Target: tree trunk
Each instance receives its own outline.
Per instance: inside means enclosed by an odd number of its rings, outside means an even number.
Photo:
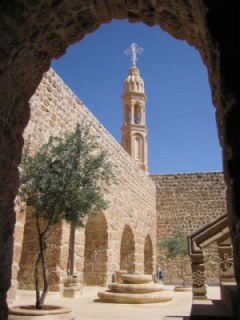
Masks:
[[[74,268],[75,260],[74,262],[75,246],[75,227],[72,222],[70,226],[70,235],[69,248],[69,252],[68,269],[68,275],[74,275]]]
[[[41,309],[40,306],[40,302],[39,304],[40,299],[40,295],[39,280],[39,269],[40,257],[40,253],[39,253],[36,261],[35,268],[35,282],[36,298],[36,309]]]
[[[47,247],[46,240],[49,236],[51,232],[50,226],[49,222],[47,226],[43,232],[41,232],[39,221],[39,217],[36,217],[36,221],[38,233],[39,243],[39,253],[36,261],[35,270],[35,277],[36,299],[36,309],[42,309],[43,307],[44,302],[48,292],[48,272],[45,260],[45,252]],[[40,264],[41,266],[43,278],[43,290],[41,295],[40,293],[40,273],[39,275]]]
[[[183,286],[185,286],[185,282],[184,271],[184,256],[182,256],[182,269],[181,267],[182,271],[182,276]]]

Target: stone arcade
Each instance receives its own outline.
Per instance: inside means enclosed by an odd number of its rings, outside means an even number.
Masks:
[[[240,280],[240,250],[239,246],[240,222],[239,189],[240,185],[239,172],[239,157],[240,151],[239,138],[240,134],[239,91],[236,79],[238,74],[239,66],[239,38],[237,32],[239,28],[239,21],[237,4],[220,0],[216,2],[206,0],[202,1],[194,0],[182,1],[178,0],[166,1],[136,1],[106,0],[98,1],[84,0],[80,2],[72,0],[34,2],[29,0],[16,1],[12,2],[5,0],[0,5],[1,23],[0,96],[1,105],[0,148],[1,179],[0,198],[0,319],[7,319],[7,313],[6,294],[11,285],[11,279],[16,280],[21,251],[20,246],[24,221],[19,218],[15,228],[16,216],[14,209],[14,202],[18,189],[18,166],[20,161],[23,142],[22,134],[29,120],[30,114],[29,100],[41,81],[43,75],[49,68],[51,59],[63,55],[67,47],[73,43],[83,38],[85,34],[95,31],[101,23],[106,23],[115,18],[120,19],[127,19],[131,22],[141,21],[149,26],[159,25],[170,34],[179,39],[183,39],[198,49],[207,68],[216,114],[220,143],[223,149],[223,158],[224,178],[227,188],[227,220],[232,241],[235,275],[238,291]],[[155,240],[150,222],[144,244],[135,237],[135,242],[138,254],[135,258],[135,268],[142,267],[145,258],[152,250],[151,256],[155,256]],[[153,208],[151,202],[153,185],[142,171],[142,175],[138,172],[139,180],[131,181],[132,185],[141,185],[142,179],[146,179],[145,191],[149,196],[149,208]],[[131,227],[121,225],[122,234],[126,235],[122,239],[131,238],[129,250],[133,253],[132,246],[134,238]],[[101,230],[105,236],[119,241],[119,234],[107,234],[106,229],[106,219],[100,212]],[[130,161],[125,164],[135,172],[134,164]],[[13,264],[13,237],[15,227],[14,260]],[[94,232],[94,228],[89,226],[90,232]],[[36,113],[35,118],[40,119],[40,115]],[[60,228],[55,232],[62,232]],[[153,267],[156,261],[152,261]]]

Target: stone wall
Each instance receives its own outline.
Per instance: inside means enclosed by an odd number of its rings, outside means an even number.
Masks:
[[[85,118],[87,122],[92,123],[91,127],[92,133],[98,135],[100,145],[110,152],[112,161],[116,166],[118,185],[111,186],[106,197],[110,202],[110,207],[105,211],[97,215],[95,219],[90,219],[86,229],[78,230],[76,237],[75,268],[76,272],[87,285],[97,284],[106,285],[111,279],[113,272],[119,269],[125,258],[124,253],[124,230],[128,228],[132,232],[133,258],[132,262],[134,271],[143,272],[147,265],[148,272],[155,270],[156,258],[156,230],[155,185],[143,170],[137,167],[131,158],[75,95],[71,91],[54,71],[51,70],[45,74],[41,83],[30,101],[31,107],[31,116],[30,121],[24,133],[25,140],[30,137],[32,151],[36,151],[52,135],[59,135],[66,131],[74,130],[77,122],[81,122]],[[60,290],[67,271],[67,262],[69,235],[69,226],[63,225],[60,232],[58,228],[49,241],[49,264],[53,275],[50,290]],[[29,266],[33,266],[33,261],[36,256],[36,241],[34,242],[34,231],[30,232],[29,228],[34,228],[33,222],[28,223],[28,216],[25,225],[25,234],[23,229],[24,223],[23,217],[18,223],[23,244],[23,251],[20,260],[16,245],[15,248],[15,266],[20,261],[20,272],[18,272],[18,278],[21,288],[33,288],[33,271],[29,271]],[[152,263],[151,269],[145,260],[149,257],[149,247],[152,251],[151,255]],[[100,239],[100,232],[105,240],[102,244],[94,242],[94,238]],[[30,251],[27,242],[32,243]],[[29,258],[29,251],[32,253]],[[84,234],[89,231],[89,235]],[[18,244],[20,239],[18,234]]]
[[[197,173],[171,174],[157,175],[151,175],[152,180],[156,183],[157,199],[156,205],[157,213],[157,243],[161,242],[166,236],[172,235],[174,226],[181,225],[187,234],[190,234],[214,219],[219,216],[226,213],[226,189],[222,172],[199,172]],[[181,278],[181,259],[177,258],[170,260],[165,258],[164,250],[158,248],[157,253],[157,265],[162,267],[165,281],[179,281]],[[219,266],[218,263],[218,255],[216,251],[216,246],[211,245],[208,250],[209,258],[206,264],[206,275],[208,283],[218,281]],[[185,271],[186,280],[191,280],[191,271],[190,260],[186,258]]]
[[[92,131],[99,136],[99,143],[110,151],[112,160],[116,164],[119,184],[111,187],[107,196],[111,203],[110,208],[89,220],[85,229],[77,230],[76,235],[75,260],[75,271],[85,285],[104,285],[111,281],[113,272],[125,267],[131,271],[154,273],[157,266],[161,266],[164,273],[164,281],[176,282],[181,280],[181,262],[178,257],[172,261],[166,260],[164,252],[159,250],[157,244],[165,237],[172,234],[174,226],[181,224],[188,235],[218,216],[226,212],[225,186],[221,172],[151,175],[149,179],[146,174],[137,167],[131,158],[58,76],[54,71],[50,70],[44,77],[31,101],[31,119],[24,133],[25,140],[30,136],[32,150],[36,151],[52,135],[58,135],[75,128],[76,123],[84,118],[92,122]],[[20,287],[26,289],[33,288],[33,266],[36,255],[37,239],[34,240],[34,223],[23,211],[23,207],[18,203],[17,210],[18,217],[17,221],[13,281],[16,286],[17,273]],[[51,290],[61,290],[67,269],[69,242],[69,227],[66,223],[57,227],[49,242],[49,259]],[[215,245],[208,248],[211,259],[206,265],[207,282],[218,281],[218,256]],[[187,260],[185,271],[186,278],[191,280],[190,260]],[[31,250],[29,250],[27,242],[31,242]]]

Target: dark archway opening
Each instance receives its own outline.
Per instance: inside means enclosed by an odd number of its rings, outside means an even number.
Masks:
[[[151,239],[150,235],[147,235],[145,239],[144,246],[144,273],[152,275],[154,273],[153,258],[153,248]]]
[[[85,231],[85,245],[84,262],[83,281],[85,285],[92,286],[96,285],[103,286],[107,284],[107,267],[108,257],[107,255],[108,245],[107,220],[102,212],[98,212],[95,216],[89,217],[87,223]]]
[[[130,226],[126,225],[123,232],[121,241],[120,252],[120,268],[121,270],[125,270],[129,273],[134,273],[135,271],[135,245],[134,236],[132,230]]]

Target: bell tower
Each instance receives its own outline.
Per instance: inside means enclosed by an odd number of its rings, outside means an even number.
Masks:
[[[137,53],[141,53],[143,49],[139,47],[134,43],[132,43],[129,49],[125,51],[126,54],[130,54],[133,56],[131,57],[132,65],[128,72],[128,76],[124,83],[124,91],[122,95],[123,107],[123,123],[121,129],[122,136],[121,141],[122,146],[129,154],[135,161],[138,166],[148,173],[147,144],[146,112],[145,105],[147,100],[144,89],[144,82],[140,76],[139,69],[136,67]]]

